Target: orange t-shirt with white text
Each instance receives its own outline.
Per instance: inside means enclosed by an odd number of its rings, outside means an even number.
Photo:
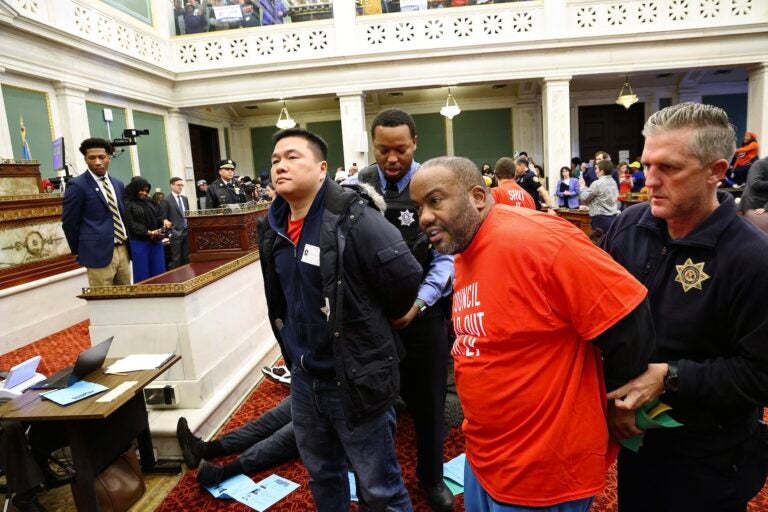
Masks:
[[[506,204],[512,206],[524,207],[536,210],[533,198],[519,185],[512,178],[499,183],[498,187],[492,188],[491,192],[497,204]]]
[[[604,386],[599,351],[590,341],[631,312],[646,296],[646,289],[606,253],[594,245],[583,232],[563,219],[536,211],[499,205],[492,209],[467,250],[455,256],[455,276],[452,320],[457,337],[452,350],[458,390],[465,416],[463,425],[467,458],[483,488],[497,501],[522,506],[543,507],[596,495],[603,488],[609,461]]]

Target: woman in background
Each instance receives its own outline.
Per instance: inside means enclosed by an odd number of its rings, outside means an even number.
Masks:
[[[578,209],[579,204],[579,181],[575,177],[571,177],[571,169],[567,166],[563,166],[560,171],[560,179],[557,184],[556,195],[557,193],[560,208]]]
[[[140,177],[135,177],[125,188],[125,217],[130,243],[133,274],[133,282],[137,283],[166,271],[162,240],[164,235],[162,216],[158,207],[148,198],[151,186],[146,180]]]

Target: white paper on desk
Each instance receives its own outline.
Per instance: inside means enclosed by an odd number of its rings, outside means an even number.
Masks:
[[[104,373],[123,373],[155,369],[159,367],[174,355],[171,352],[164,354],[133,354],[125,357],[115,362],[106,369]]]

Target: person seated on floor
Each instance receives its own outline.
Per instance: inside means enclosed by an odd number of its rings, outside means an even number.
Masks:
[[[750,166],[758,159],[759,146],[757,142],[757,136],[754,132],[748,131],[744,133],[743,141],[743,145],[737,149],[734,158],[734,163],[732,171],[732,179],[736,187],[744,186]]]
[[[287,462],[299,456],[292,420],[290,395],[277,405],[257,418],[217,439],[207,442],[196,436],[190,431],[186,418],[182,417],[178,420],[176,433],[185,464],[191,469],[198,468],[197,482],[205,486],[212,486],[241,473],[249,474]],[[223,465],[214,464],[206,461],[242,451],[236,460]]]
[[[38,499],[38,495],[43,485],[48,489],[56,488],[71,481],[71,477],[63,477],[55,473],[48,464],[48,453],[65,445],[63,439],[49,428],[41,428],[37,426],[30,428],[30,439],[26,436],[24,424],[14,421],[0,421],[0,468],[5,472],[6,484],[15,495],[12,502],[17,512],[45,512],[45,509]]]

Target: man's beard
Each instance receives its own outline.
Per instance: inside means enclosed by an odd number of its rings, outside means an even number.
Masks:
[[[452,223],[449,228],[439,222],[437,226],[444,230],[448,236],[448,240],[435,246],[435,249],[442,254],[455,254],[463,252],[472,242],[482,222],[482,218],[480,214],[468,199],[460,208],[461,212]]]

